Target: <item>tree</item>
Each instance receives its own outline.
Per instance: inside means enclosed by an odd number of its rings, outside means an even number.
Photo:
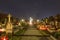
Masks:
[[[54,21],[54,17],[52,16],[50,16],[48,20],[50,21],[48,22]]]
[[[57,14],[55,17],[55,21],[56,19],[59,23],[60,21],[60,14]]]

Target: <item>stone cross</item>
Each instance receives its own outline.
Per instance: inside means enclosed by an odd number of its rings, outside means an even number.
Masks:
[[[10,22],[11,15],[9,13],[8,16],[8,22]]]

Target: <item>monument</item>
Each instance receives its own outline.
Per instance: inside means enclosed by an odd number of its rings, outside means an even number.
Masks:
[[[8,20],[6,26],[6,34],[11,33],[12,33],[13,27],[13,26],[10,19],[11,19],[11,15],[9,13],[8,15]]]
[[[29,24],[31,27],[33,24],[33,18],[30,17]]]

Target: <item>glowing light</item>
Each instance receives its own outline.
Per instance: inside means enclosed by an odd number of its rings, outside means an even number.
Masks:
[[[32,21],[33,23],[33,18],[30,17],[30,19],[29,24],[32,25],[33,24]]]
[[[20,21],[24,22],[26,20],[23,19]]]
[[[38,27],[40,28],[38,29],[43,30],[47,30],[48,28],[46,26],[42,25]]]
[[[37,19],[37,22],[39,22],[39,19]]]
[[[3,28],[4,29],[0,29],[1,32],[2,30],[2,32],[6,30]]]
[[[1,40],[8,40],[8,37],[4,36],[3,37],[2,35]]]
[[[6,40],[5,37],[4,40]]]

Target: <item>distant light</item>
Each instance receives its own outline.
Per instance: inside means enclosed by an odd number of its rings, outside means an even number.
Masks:
[[[43,25],[42,25],[38,28],[41,30],[48,30],[46,29],[48,28]]]
[[[39,22],[39,19],[37,19],[37,22]]]
[[[33,18],[31,17],[30,16],[29,24],[32,25],[33,24],[32,21],[33,23]]]
[[[24,22],[26,20],[23,19],[20,21]]]
[[[0,29],[1,32],[5,31],[4,27],[3,29]]]

